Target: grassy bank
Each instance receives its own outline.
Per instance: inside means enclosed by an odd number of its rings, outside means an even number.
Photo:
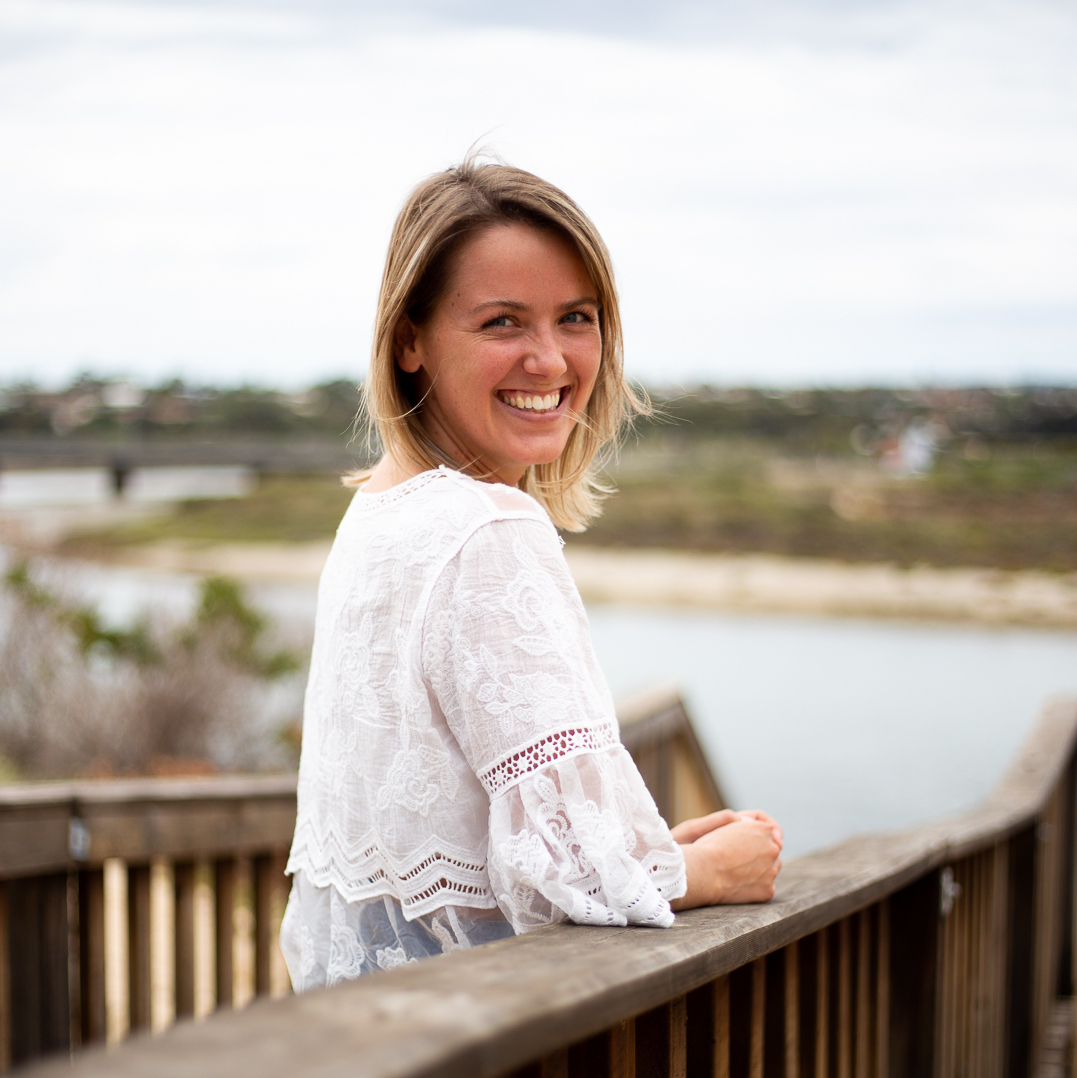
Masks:
[[[619,489],[588,533],[568,538],[574,544],[722,552],[759,552],[863,562],[1074,571],[1077,567],[1077,451],[1040,445],[997,448],[970,460],[962,448],[944,451],[926,477],[890,478],[875,461],[851,453],[811,456],[792,454],[764,439],[728,438],[686,439],[677,435],[651,434],[625,452],[610,476]],[[351,496],[335,476],[269,476],[250,497],[238,500],[185,502],[167,516],[115,525],[108,529],[68,538],[64,551],[91,557],[95,550],[173,539],[207,542],[305,541],[331,537]]]
[[[178,539],[212,543],[281,541],[296,542],[321,539],[333,535],[353,493],[341,485],[339,477],[332,475],[289,475],[263,475],[254,493],[245,498],[218,500],[193,500],[180,503],[171,514],[138,520],[124,521],[103,529],[71,535],[61,545],[62,552],[92,557],[96,550]]]
[[[774,453],[766,443],[716,440],[690,444],[644,445],[627,454],[614,474],[618,489],[600,520],[572,542],[619,547],[659,547],[716,552],[755,552],[840,559],[852,562],[892,561],[899,564],[960,565],[1071,571],[1077,568],[1077,453],[1025,447],[993,451],[987,459],[968,459],[960,452],[943,453],[926,477],[889,478],[874,461],[848,456],[792,457]]]

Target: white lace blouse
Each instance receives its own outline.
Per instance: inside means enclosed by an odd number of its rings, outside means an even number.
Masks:
[[[670,901],[686,889],[683,857],[619,738],[612,700],[591,648],[586,615],[562,553],[560,540],[542,506],[518,489],[481,482],[444,468],[422,474],[379,495],[357,492],[342,522],[320,582],[314,644],[305,707],[296,832],[287,869],[295,877],[280,940],[297,991],[562,920],[594,925],[671,925]]]

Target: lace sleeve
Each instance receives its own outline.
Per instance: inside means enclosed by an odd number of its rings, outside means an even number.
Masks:
[[[627,752],[620,746],[611,697],[592,650],[585,613],[552,527],[537,519],[497,520],[478,529],[442,573],[428,603],[422,661],[428,684],[467,760],[490,796],[489,875],[497,901],[518,932],[559,920],[608,925],[673,923],[668,900],[685,893],[683,858]]]

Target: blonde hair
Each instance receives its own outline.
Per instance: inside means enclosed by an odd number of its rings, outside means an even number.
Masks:
[[[542,503],[558,527],[579,532],[600,512],[600,501],[612,491],[596,475],[633,417],[650,412],[649,401],[626,381],[623,371],[621,319],[609,252],[592,222],[565,193],[531,173],[499,163],[478,162],[472,154],[462,164],[427,178],[412,191],[394,224],[379,295],[369,375],[362,389],[362,410],[369,436],[376,435],[383,449],[397,459],[432,469],[441,464],[460,467],[432,442],[422,426],[422,402],[413,376],[399,369],[394,358],[396,327],[405,316],[418,326],[427,322],[448,285],[458,248],[468,239],[495,225],[525,224],[560,235],[576,249],[598,293],[602,350],[599,370],[592,394],[557,460],[529,467],[518,485]],[[345,481],[356,486],[367,473],[357,473]]]

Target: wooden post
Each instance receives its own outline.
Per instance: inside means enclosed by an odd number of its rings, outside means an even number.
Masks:
[[[193,1015],[198,1020],[208,1017],[216,1007],[217,979],[216,961],[217,955],[216,936],[215,882],[212,864],[206,860],[199,860],[194,867],[193,910]]]
[[[238,1010],[247,1006],[256,994],[256,955],[253,866],[250,857],[236,858],[234,870],[234,902],[232,920],[232,967],[233,971],[232,1006]]]
[[[119,1044],[127,1037],[130,1027],[130,972],[128,906],[128,870],[125,861],[119,858],[109,858],[103,864],[104,993],[106,1018],[106,1044],[111,1045]]]
[[[153,1033],[161,1033],[173,1024],[176,1012],[175,941],[175,886],[173,864],[164,858],[156,858],[150,863],[150,1026]]]

